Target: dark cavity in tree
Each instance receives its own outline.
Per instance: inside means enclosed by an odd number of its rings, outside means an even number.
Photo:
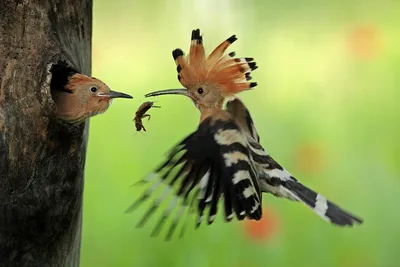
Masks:
[[[70,77],[78,72],[77,70],[70,66],[64,61],[58,61],[58,63],[52,65],[51,69],[50,70],[52,76],[51,79],[50,86],[51,92],[53,99],[54,99],[53,95],[55,91],[64,91],[69,93],[73,93],[65,87]]]

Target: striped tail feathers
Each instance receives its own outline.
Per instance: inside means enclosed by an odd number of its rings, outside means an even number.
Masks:
[[[326,221],[334,224],[340,226],[352,226],[356,224],[362,224],[364,220],[346,211],[326,198],[320,194],[308,188],[302,184],[295,180],[288,180],[281,185],[288,190],[296,197],[310,208],[319,216]]]
[[[308,188],[299,182],[287,171],[274,160],[268,153],[263,150],[253,148],[252,152],[259,168],[261,183],[261,187],[264,192],[272,193],[273,195],[301,202],[313,210],[318,216],[327,221],[339,226],[352,226],[355,224],[362,224],[364,220],[344,210],[337,205],[327,199],[323,196]],[[264,155],[260,155],[262,150],[264,151]]]
[[[256,167],[259,177],[261,190],[272,194],[278,197],[286,198],[291,200],[300,201],[310,208],[319,216],[323,219],[337,225],[341,226],[359,224],[363,223],[362,219],[344,210],[337,205],[328,200],[323,196],[317,193],[298,182],[294,177],[270,156],[259,143],[260,139],[250,114],[244,104],[237,98],[227,103],[227,111],[235,118],[236,124],[240,126],[241,130],[245,133],[246,139],[249,145],[251,159]]]
[[[218,213],[218,203],[222,198],[226,222],[231,221],[235,215],[240,221],[246,217],[257,220],[261,218],[261,192],[259,187],[257,174],[249,159],[248,151],[243,145],[245,141],[240,131],[233,121],[225,121],[209,117],[202,122],[197,131],[188,136],[171,151],[166,161],[149,176],[143,180],[147,186],[144,194],[137,199],[126,212],[132,212],[144,203],[154,199],[136,227],[142,227],[156,212],[164,203],[168,205],[161,210],[162,214],[151,235],[157,236],[168,220],[172,221],[166,237],[168,241],[176,230],[180,221],[184,221],[181,230],[181,236],[183,236],[190,213],[194,211],[197,215],[196,228],[200,226],[205,217],[207,217],[207,223],[212,225]]]

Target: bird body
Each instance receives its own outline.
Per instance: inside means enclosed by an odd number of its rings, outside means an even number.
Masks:
[[[239,220],[247,219],[258,220],[262,218],[262,193],[267,193],[290,200],[302,202],[323,219],[337,225],[342,226],[363,223],[361,219],[344,210],[321,195],[303,185],[271,157],[260,144],[260,138],[248,109],[234,94],[255,87],[256,83],[248,82],[251,78],[250,73],[257,68],[252,58],[239,59],[233,58],[234,53],[223,56],[224,51],[236,39],[235,35],[229,38],[220,45],[206,58],[202,45],[202,38],[198,30],[193,30],[190,53],[185,60],[180,49],[174,50],[173,56],[177,65],[178,79],[185,88],[181,89],[170,89],[153,92],[146,95],[147,97],[169,94],[178,94],[190,97],[200,112],[200,123],[197,129],[178,144],[174,146],[163,163],[150,175],[140,181],[150,185],[144,193],[126,212],[131,212],[155,194],[160,187],[164,188],[137,226],[142,227],[163,201],[170,197],[170,203],[163,213],[152,234],[157,235],[176,207],[179,206],[166,238],[171,238],[181,218],[185,212],[189,213],[194,210],[197,214],[197,228],[207,214],[207,224],[212,224],[218,212],[218,203],[222,201],[226,221],[230,221],[235,217]],[[228,102],[224,110],[222,104],[229,97],[235,98]],[[187,223],[183,224],[181,235],[183,235]]]

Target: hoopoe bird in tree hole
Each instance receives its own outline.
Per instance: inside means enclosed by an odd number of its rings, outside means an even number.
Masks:
[[[189,135],[171,150],[166,161],[151,174],[139,182],[151,185],[138,200],[126,211],[131,212],[152,196],[158,188],[164,186],[159,197],[155,199],[136,227],[142,227],[163,201],[170,197],[169,203],[163,212],[160,220],[152,232],[153,236],[157,235],[174,210],[178,206],[177,210],[165,239],[170,239],[183,215],[188,213],[181,229],[182,237],[186,227],[188,215],[194,211],[197,215],[196,229],[207,216],[207,224],[212,224],[217,214],[218,204],[221,199],[227,223],[235,217],[239,220],[247,219],[258,220],[262,217],[262,193],[269,193],[275,196],[304,203],[324,220],[340,226],[351,226],[355,224],[361,224],[363,220],[344,210],[318,193],[306,187],[272,158],[260,144],[260,138],[249,112],[243,103],[237,98],[227,102],[226,109],[222,107],[225,99],[233,97],[237,93],[253,88],[258,84],[251,81],[250,73],[257,68],[253,58],[235,58],[235,53],[224,55],[225,50],[238,38],[234,35],[224,41],[206,58],[202,37],[198,29],[192,32],[190,51],[186,58],[181,49],[176,49],[172,53],[177,66],[178,79],[185,88],[161,90],[147,94],[146,97],[173,94],[188,96],[200,111],[200,123],[197,130]]]
[[[71,69],[55,65],[51,70],[52,74],[52,78],[50,86],[53,99],[56,105],[56,110],[55,115],[60,119],[69,123],[74,124],[80,123],[91,117],[105,112],[109,107],[113,99],[118,98],[125,98],[132,99],[132,96],[124,93],[113,91],[103,82],[96,78],[79,73]]]

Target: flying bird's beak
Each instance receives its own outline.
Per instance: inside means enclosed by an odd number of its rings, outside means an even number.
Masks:
[[[126,98],[130,99],[134,98],[132,96],[121,92],[111,91],[107,93],[102,93],[97,95],[110,98],[112,99],[115,98]]]
[[[145,95],[145,97],[149,97],[156,96],[172,94],[179,95],[183,95],[189,97],[191,97],[190,96],[187,89],[185,88],[180,88],[178,89],[166,89],[152,92]]]

